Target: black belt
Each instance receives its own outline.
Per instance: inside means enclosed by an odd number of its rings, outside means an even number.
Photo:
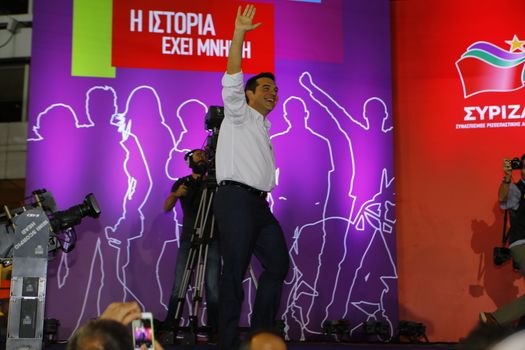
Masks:
[[[267,196],[267,192],[263,191],[257,189],[242,183],[236,181],[230,180],[224,180],[219,183],[220,186],[234,186],[242,188],[253,194],[257,195],[256,196],[265,198]]]

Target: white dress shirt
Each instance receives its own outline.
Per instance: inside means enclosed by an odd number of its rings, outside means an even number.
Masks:
[[[224,105],[224,113],[225,117],[220,128],[216,154],[216,175],[218,183],[224,180],[231,180],[243,183],[259,190],[269,192],[275,187],[275,164],[273,150],[268,131],[272,124],[258,112],[247,104],[243,84],[243,74],[240,72],[232,75],[225,74],[222,80],[223,89],[222,94]]]

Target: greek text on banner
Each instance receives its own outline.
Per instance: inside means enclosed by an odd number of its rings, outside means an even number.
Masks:
[[[231,41],[238,6],[238,2],[203,0],[198,1],[140,0],[114,0],[113,13],[113,30],[112,65],[118,67],[186,70],[203,71],[224,71]],[[273,4],[258,4],[254,23],[262,22],[261,27],[247,33],[243,47],[243,71],[247,73],[255,73],[274,70],[274,31]]]

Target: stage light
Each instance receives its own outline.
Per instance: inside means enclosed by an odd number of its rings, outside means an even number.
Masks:
[[[399,340],[401,341],[402,338],[407,338],[412,343],[419,343],[422,337],[428,344],[429,341],[426,335],[426,328],[424,324],[415,322],[403,320],[399,322]]]
[[[389,342],[392,338],[391,328],[389,323],[385,321],[365,321],[363,323],[364,333],[368,336],[376,336],[379,341],[384,342]]]
[[[324,322],[322,326],[323,334],[328,335],[332,335],[337,342],[348,341],[350,337],[349,326],[349,322],[345,318],[340,320],[328,320]]]

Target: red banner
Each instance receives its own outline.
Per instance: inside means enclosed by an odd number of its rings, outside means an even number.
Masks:
[[[524,89],[522,85],[522,64],[518,58],[525,50],[521,43],[525,38],[522,22],[525,11],[525,0],[486,1],[468,0],[401,0],[391,2],[394,27],[394,94],[396,181],[398,255],[400,319],[416,318],[427,323],[427,335],[431,341],[455,341],[466,336],[475,325],[480,311],[493,311],[523,294],[522,277],[512,272],[512,263],[497,267],[493,263],[493,248],[501,244],[501,231],[504,216],[498,202],[498,190],[503,174],[503,158],[519,157],[525,152],[522,141],[525,125]],[[437,288],[421,288],[421,281],[429,278]],[[520,171],[514,171],[514,182],[520,179]]]
[[[112,64],[117,67],[212,71],[225,71],[227,58],[232,37],[237,9],[240,3],[231,1],[202,0],[198,1],[182,0],[114,0],[113,15]],[[274,17],[273,4],[256,4],[255,23],[262,22],[261,27],[247,33],[243,48],[243,71],[248,74],[274,70]]]

